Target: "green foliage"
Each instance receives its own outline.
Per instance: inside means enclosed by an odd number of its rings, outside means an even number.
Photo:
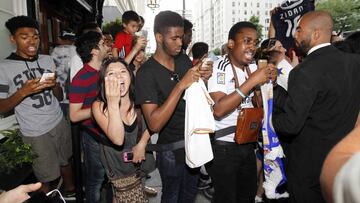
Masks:
[[[0,144],[0,172],[10,173],[14,168],[23,166],[21,165],[23,164],[32,164],[33,161],[36,156],[32,150],[32,149],[31,145],[25,144],[23,142],[20,136],[20,132],[19,129],[8,129],[4,130],[1,130],[0,133],[1,134],[5,137],[5,142],[1,143]]]
[[[113,37],[115,39],[116,34],[120,31],[122,30],[122,24],[121,19],[117,18],[115,21],[107,22],[103,25],[103,29],[102,30],[110,33]]]
[[[212,51],[216,56],[217,56],[221,55],[221,51],[220,48],[217,48]]]
[[[260,24],[259,18],[258,16],[254,16],[254,15],[250,17],[249,21],[255,25],[257,29],[258,37],[258,42],[261,42],[263,38],[262,29],[263,29],[263,25]]]
[[[321,10],[328,11],[333,16],[334,22],[334,30],[336,31],[343,30],[341,31],[346,31],[355,30],[360,28],[360,0],[323,0],[316,4],[316,10]]]

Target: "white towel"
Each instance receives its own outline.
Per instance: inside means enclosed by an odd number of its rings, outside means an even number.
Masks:
[[[212,160],[213,158],[213,154],[210,141],[209,133],[214,132],[215,130],[215,122],[211,108],[214,103],[207,91],[204,83],[200,78],[199,81],[192,84],[185,92],[184,99],[186,100],[185,121],[185,130],[184,135],[185,145],[186,163],[190,168],[194,168],[199,167]]]
[[[288,79],[290,72],[293,68],[291,64],[285,59],[281,60],[283,61],[280,61],[277,67],[278,69],[278,74],[279,72],[277,79],[277,83],[281,86],[286,90],[287,90],[288,84]]]

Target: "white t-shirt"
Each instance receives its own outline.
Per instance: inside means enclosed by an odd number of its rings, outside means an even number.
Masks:
[[[83,63],[79,55],[77,53],[75,56],[74,54],[70,61],[70,83],[75,76],[78,71],[82,68],[83,68]]]
[[[228,95],[235,91],[235,81],[232,68],[227,55],[221,58],[214,62],[213,68],[213,72],[208,82],[208,89],[209,93],[216,92],[222,92]],[[216,130],[224,129],[231,126],[235,126],[237,122],[237,118],[240,110],[235,108],[231,113],[219,120],[215,120]],[[234,66],[236,71],[239,82],[239,87],[245,82],[248,77],[246,70],[242,71],[243,70]],[[252,100],[253,92],[247,97],[248,98],[241,103],[241,108],[253,108]],[[230,142],[234,142],[234,133],[233,133],[217,139],[220,140]],[[254,64],[250,64],[249,68],[251,72],[255,72],[258,67]]]

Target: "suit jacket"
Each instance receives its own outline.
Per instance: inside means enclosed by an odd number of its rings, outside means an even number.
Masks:
[[[319,179],[321,168],[324,160],[331,148],[353,129],[359,112],[360,102],[360,59],[359,55],[349,54],[338,50],[332,46],[327,46],[314,51],[309,55],[296,67],[291,72],[289,76],[288,87],[288,93],[281,96],[274,92],[274,97],[275,107],[280,107],[281,111],[275,111],[273,118],[273,124],[276,131],[280,136],[280,140],[286,140],[287,144],[285,151],[287,157],[286,164],[286,169],[290,193],[293,197],[297,199],[296,202],[315,202],[308,199],[300,199],[307,195],[304,191],[300,192],[295,190],[301,190],[302,187],[318,190],[321,198]]]

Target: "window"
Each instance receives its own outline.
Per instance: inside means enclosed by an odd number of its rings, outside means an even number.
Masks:
[[[245,1],[244,3],[244,7],[247,7],[247,3]]]
[[[265,21],[265,23],[269,23],[269,18],[266,18]]]
[[[257,3],[257,7],[259,8],[260,7],[260,3]]]
[[[235,15],[235,10],[232,10],[232,14]]]
[[[247,15],[247,11],[245,9],[244,11],[244,15]]]
[[[232,18],[232,22],[235,23],[235,18]]]
[[[268,11],[266,9],[265,14],[266,15],[268,15]]]
[[[268,3],[265,3],[265,8],[268,8]]]
[[[235,6],[235,2],[232,2],[232,6],[234,7]]]
[[[258,17],[260,14],[260,12],[258,10],[257,13]]]

